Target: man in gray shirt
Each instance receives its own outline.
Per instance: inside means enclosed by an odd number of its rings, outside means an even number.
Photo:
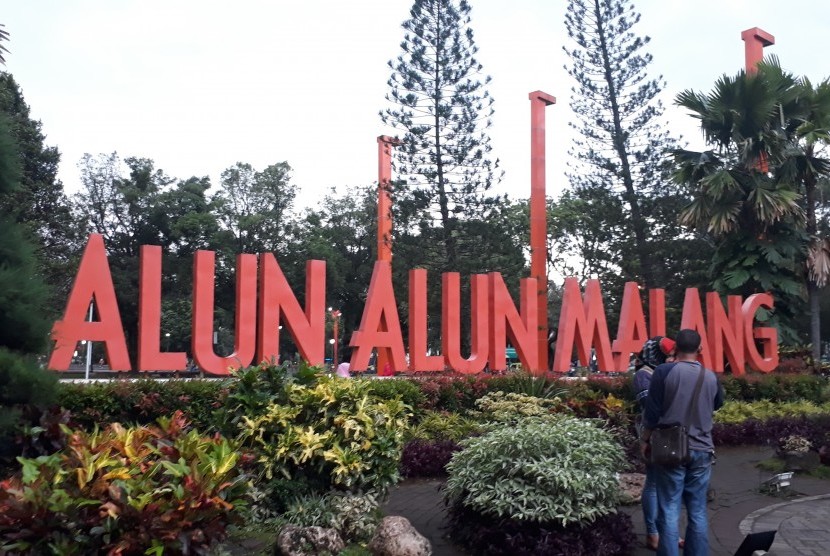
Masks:
[[[707,494],[711,473],[711,466],[714,456],[714,446],[712,438],[712,415],[723,403],[723,392],[715,374],[701,365],[697,360],[700,351],[701,337],[695,330],[683,329],[676,336],[676,361],[658,366],[654,371],[644,412],[644,428],[641,439],[641,451],[647,459],[650,448],[649,441],[652,430],[664,425],[681,424],[688,430],[690,458],[686,463],[676,467],[655,466],[658,504],[657,526],[659,535],[658,556],[675,556],[679,554],[678,542],[679,538],[678,525],[682,502],[686,504],[687,520],[684,556],[707,556],[709,552],[708,536]],[[692,400],[701,372],[704,378],[698,395]]]

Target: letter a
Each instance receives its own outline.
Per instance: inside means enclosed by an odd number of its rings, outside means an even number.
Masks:
[[[81,340],[105,342],[106,355],[110,368],[114,370],[131,370],[122,323],[116,300],[116,296],[102,236],[98,234],[90,234],[66,307],[63,319],[54,324],[52,331],[55,347],[50,357],[48,365],[50,369],[65,371],[69,368],[77,343]],[[93,300],[100,320],[93,322],[86,321],[90,301]]]
[[[393,371],[406,371],[406,359],[401,330],[392,282],[391,264],[387,261],[376,261],[374,267],[366,302],[359,329],[353,333],[350,344],[355,349],[351,359],[351,368],[360,372],[367,368],[373,348],[378,348],[378,351],[385,350]]]

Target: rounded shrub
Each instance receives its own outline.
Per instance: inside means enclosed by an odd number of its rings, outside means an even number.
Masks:
[[[481,436],[461,441],[462,450],[454,454],[447,468],[449,473],[445,493],[449,509],[450,530],[453,538],[477,554],[540,554],[563,555],[590,554],[628,554],[636,541],[629,516],[616,511],[620,496],[616,472],[625,465],[624,452],[611,433],[601,428],[596,421],[562,416],[540,418],[527,418],[509,426],[502,425]]]
[[[590,521],[614,511],[620,498],[616,474],[625,462],[623,450],[614,440],[612,435],[591,421],[564,417],[551,420],[527,420],[512,427],[501,427],[481,436],[462,441],[462,450],[454,455],[447,467],[449,474],[445,495],[450,504],[460,504],[479,513],[497,518],[508,517],[514,520],[537,522],[554,522],[563,525]]]

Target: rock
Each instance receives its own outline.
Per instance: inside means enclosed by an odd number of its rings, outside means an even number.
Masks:
[[[287,525],[281,531],[278,538],[277,545],[280,554],[284,556],[335,556],[346,547],[337,530],[318,526],[300,527],[293,525]]]
[[[640,473],[618,473],[619,486],[621,494],[621,503],[633,505],[640,502],[645,481],[645,475]]]
[[[429,540],[419,533],[406,518],[399,516],[386,516],[379,524],[367,548],[375,556],[431,556],[432,548]]]

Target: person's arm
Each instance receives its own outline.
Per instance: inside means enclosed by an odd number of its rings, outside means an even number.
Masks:
[[[643,421],[644,425],[644,429],[648,431],[650,437],[650,430],[655,428],[659,421],[663,409],[665,393],[665,379],[670,369],[675,365],[672,363],[659,365],[654,371],[652,375],[645,406],[644,417]]]
[[[717,410],[723,406],[725,396],[723,386],[719,379],[717,382],[717,390],[714,402],[714,410]]]

